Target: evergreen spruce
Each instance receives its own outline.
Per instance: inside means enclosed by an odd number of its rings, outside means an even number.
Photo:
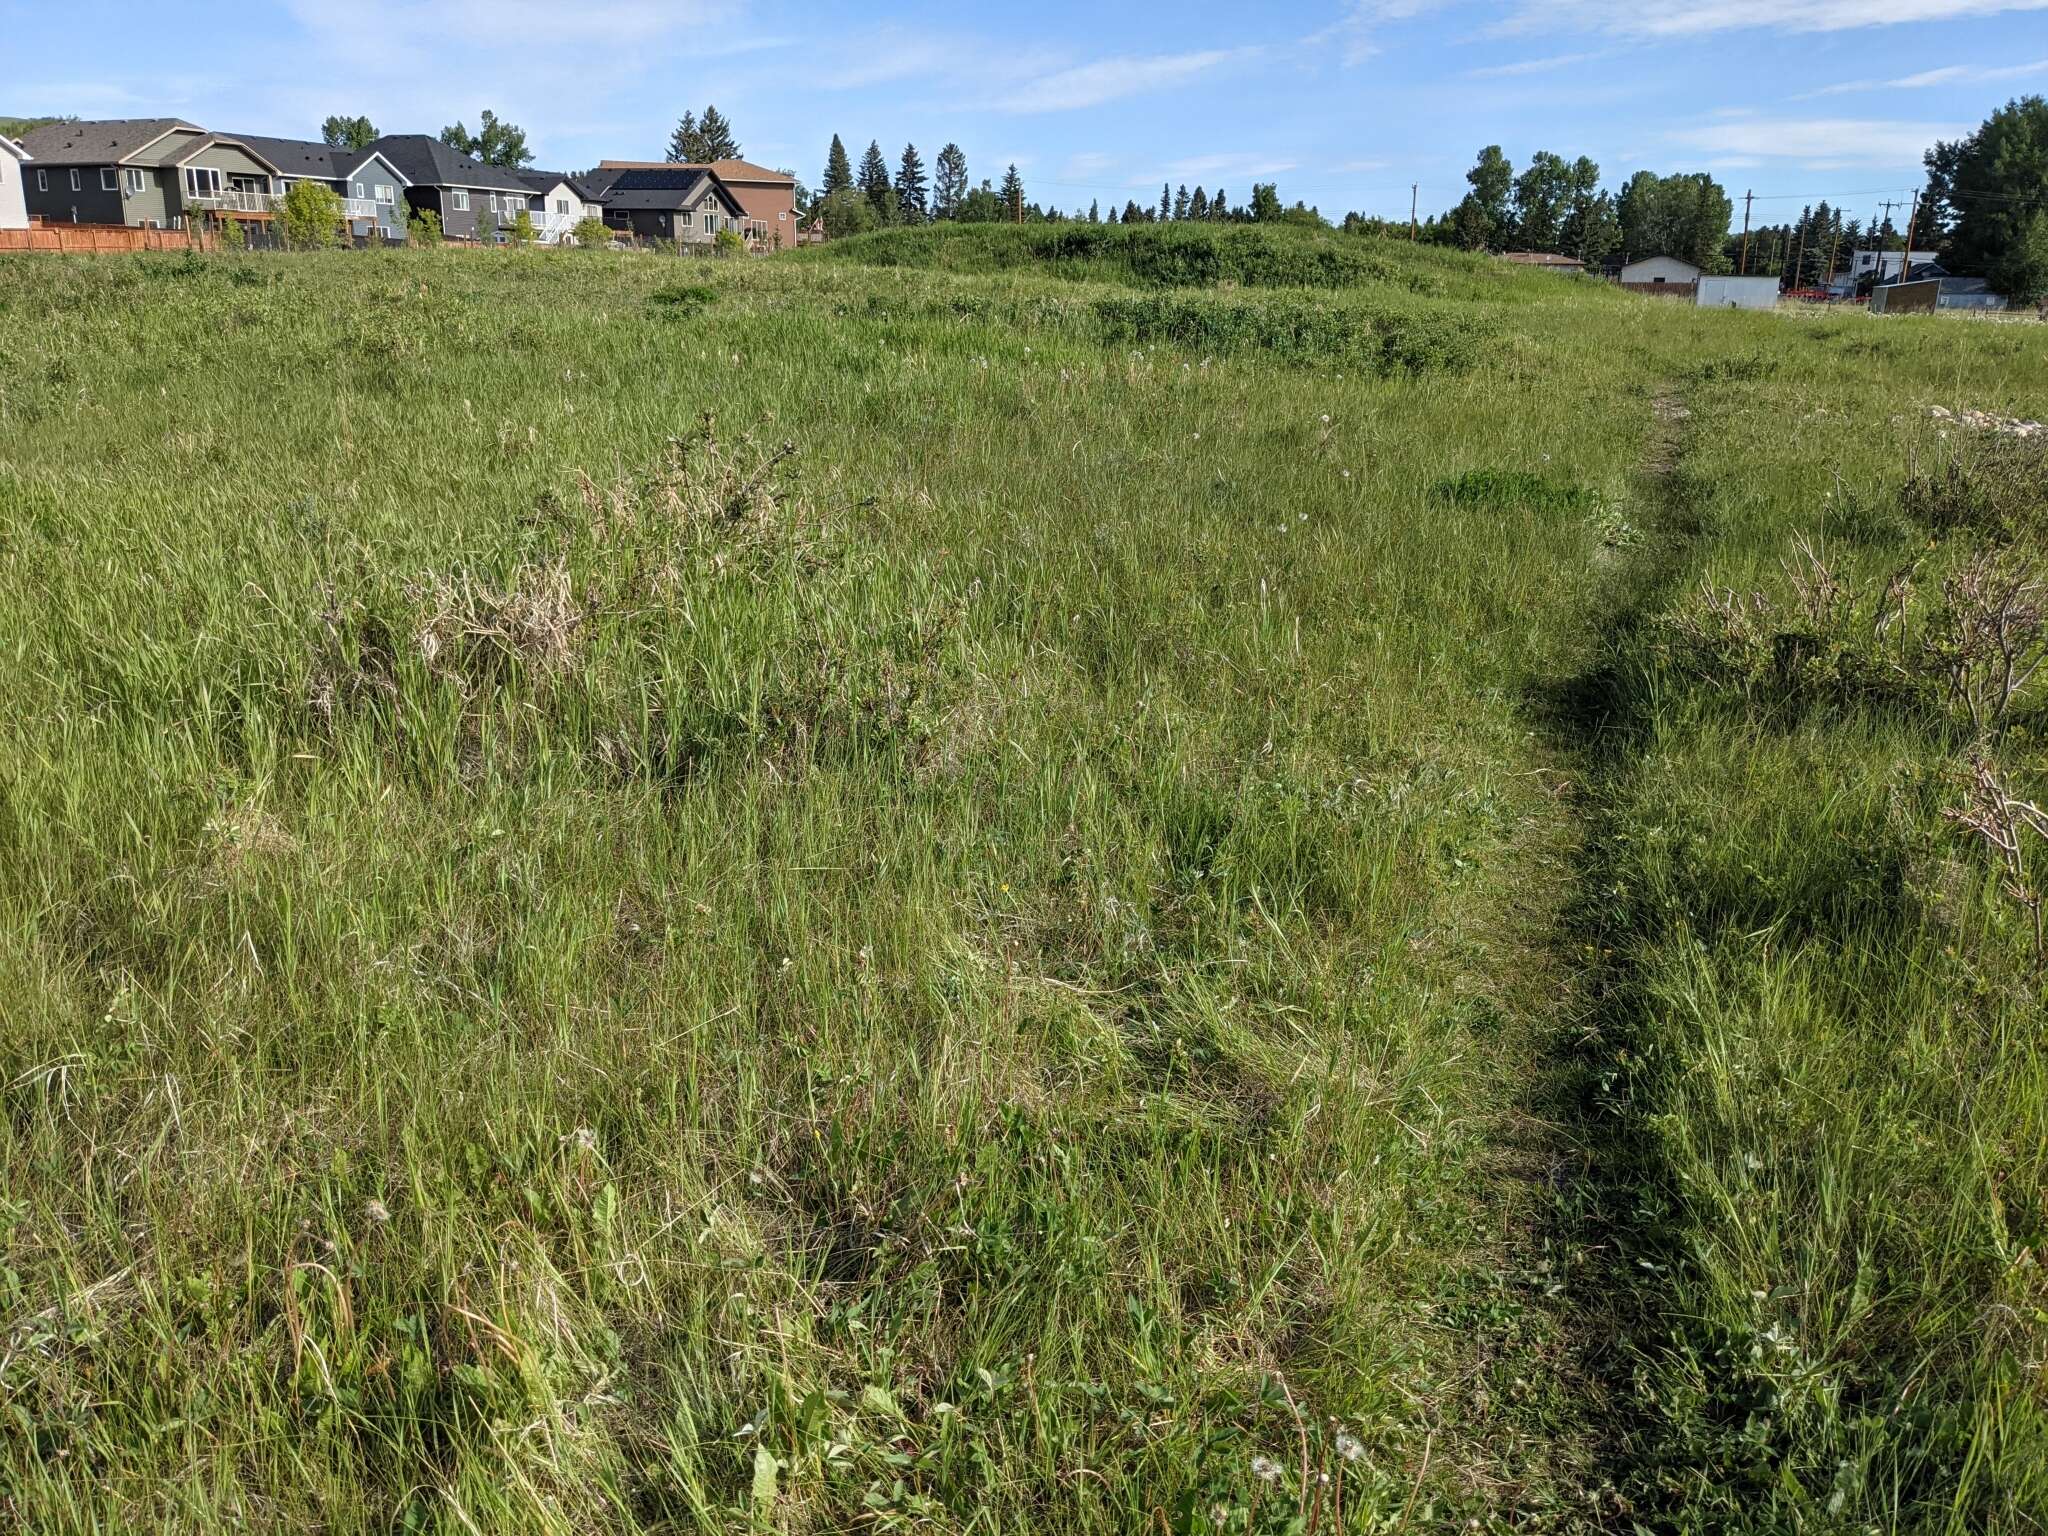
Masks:
[[[1197,186],[1191,197],[1188,216],[1195,221],[1206,220],[1209,216],[1209,199],[1203,187]]]
[[[1089,215],[1089,223],[1094,224],[1100,224],[1101,218],[1099,200],[1091,200]]]
[[[849,158],[839,135],[833,134],[826,167],[821,182],[820,195],[821,199],[853,186],[853,177]]]
[[[697,151],[701,148],[702,138],[696,114],[692,111],[684,114],[670,138],[667,150],[668,161],[680,163],[696,163]]]
[[[1210,216],[1212,220],[1227,220],[1230,216],[1230,211],[1227,190],[1219,188],[1210,205]]]
[[[1183,183],[1176,191],[1172,207],[1172,216],[1175,221],[1184,221],[1190,217],[1191,205],[1190,195],[1187,186]]]
[[[965,154],[956,143],[948,142],[940,152],[935,163],[931,200],[931,215],[937,219],[959,219],[969,187],[968,170]]]
[[[904,223],[923,223],[928,219],[927,194],[927,179],[923,162],[914,144],[905,144],[894,186],[900,217]]]
[[[698,124],[700,156],[695,163],[705,163],[740,158],[741,149],[729,122],[715,106],[707,105]]]
[[[878,214],[883,212],[893,188],[886,162],[877,141],[872,141],[864,154],[857,177],[857,184]]]
[[[1005,216],[1015,222],[1022,222],[1024,206],[1024,185],[1016,164],[1012,163],[1008,167],[1001,187],[1001,199]]]

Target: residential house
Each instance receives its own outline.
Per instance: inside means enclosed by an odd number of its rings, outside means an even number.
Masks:
[[[1662,286],[1683,287],[1689,292],[1702,275],[1702,268],[1674,257],[1660,255],[1628,263],[1620,269],[1619,281],[1624,287],[1645,288]]]
[[[1896,281],[1901,276],[1902,264],[1906,262],[1908,253],[1901,251],[1882,251],[1867,249],[1854,251],[1851,255],[1848,276],[1852,286],[1860,286],[1867,277],[1872,283]],[[1939,253],[1932,251],[1915,251],[1910,254],[1910,264],[1915,266],[1936,261]]]
[[[579,223],[588,218],[603,219],[603,202],[598,193],[581,179],[567,173],[523,170],[515,174],[530,192],[528,204],[539,243],[552,245],[566,243]]]
[[[241,139],[208,132],[177,118],[61,122],[27,130],[19,141],[32,160],[25,193],[29,213],[51,222],[173,228],[231,217],[261,221],[271,218],[277,167]]]
[[[406,178],[405,196],[412,210],[437,214],[444,236],[450,240],[491,244],[505,240],[520,212],[529,212],[530,188],[511,170],[479,161],[427,135],[389,135],[367,146]]]
[[[794,176],[738,159],[726,159],[703,164],[603,161],[594,176],[606,178],[631,170],[709,170],[722,183],[743,211],[738,230],[750,243],[767,250],[794,248],[799,242]]]
[[[274,191],[280,199],[294,182],[313,181],[326,185],[341,198],[345,225],[352,240],[362,244],[399,243],[407,239],[407,204],[404,194],[411,181],[388,157],[373,149],[338,148],[318,142],[240,134],[238,139],[279,168]]]
[[[611,178],[602,189],[605,222],[614,232],[642,239],[671,241],[679,245],[709,245],[722,230],[740,231],[747,218],[743,207],[715,174],[702,167],[671,166],[604,171]]]
[[[0,229],[27,229],[28,221],[24,184],[25,164],[29,160],[28,152],[12,139],[0,135]]]

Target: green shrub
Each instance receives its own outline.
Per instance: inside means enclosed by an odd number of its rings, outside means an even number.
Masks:
[[[577,223],[572,232],[572,240],[578,248],[593,249],[604,247],[611,239],[610,232],[601,219],[596,217],[586,217]]]
[[[713,254],[721,258],[744,255],[746,250],[745,241],[736,231],[729,229],[721,229],[715,234],[713,242]]]
[[[439,245],[443,240],[443,231],[439,213],[432,209],[416,210],[407,220],[408,243],[423,246]]]
[[[278,205],[277,221],[280,238],[288,248],[299,250],[329,248],[340,243],[343,212],[341,199],[331,188],[318,181],[302,180],[292,183]]]

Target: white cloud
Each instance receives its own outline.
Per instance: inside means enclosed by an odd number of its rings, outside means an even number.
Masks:
[[[1503,30],[1526,31],[1562,28],[1644,37],[1680,37],[1735,30],[1762,29],[1795,32],[1827,32],[2048,10],[2048,0],[1720,0],[1717,4],[1671,8],[1624,6],[1605,0],[1528,0]]]
[[[2029,63],[1992,67],[1961,65],[1944,66],[1889,80],[1870,79],[1838,83],[1802,95],[1794,99],[1807,99],[1884,90],[1924,89],[1950,85],[1999,82],[2048,75],[2048,58]]]
[[[1744,116],[1719,118],[1674,131],[1670,136],[1678,144],[1705,153],[1737,158],[1812,161],[1824,161],[1836,166],[1917,164],[1937,140],[1963,138],[1970,130],[1967,126],[1865,119]]]
[[[1240,179],[1251,177],[1278,175],[1297,168],[1297,161],[1247,153],[1223,153],[1179,159],[1168,163],[1165,169],[1168,179],[1195,177],[1228,176]]]
[[[992,109],[1016,113],[1040,113],[1079,110],[1116,100],[1185,84],[1226,64],[1242,61],[1262,51],[1255,48],[1206,50],[1164,55],[1112,57],[1047,73],[1021,83],[988,103]]]
[[[1602,59],[1611,56],[1609,51],[1596,51],[1564,54],[1516,61],[1504,64],[1466,70],[1466,78],[1479,79],[1516,77],[1544,73]]]

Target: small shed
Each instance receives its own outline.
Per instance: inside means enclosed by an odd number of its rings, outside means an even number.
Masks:
[[[1629,263],[1620,268],[1619,283],[1627,290],[1667,297],[1692,298],[1702,270],[1694,265],[1669,256],[1656,256]]]
[[[1774,276],[1724,276],[1701,276],[1696,283],[1696,305],[1703,308],[1726,308],[1756,310],[1770,310],[1776,308],[1780,295],[1780,280]]]
[[[1870,306],[1872,314],[1928,313],[1938,310],[2003,310],[2008,306],[2005,298],[1992,291],[1984,278],[1933,277],[1911,282],[1881,285],[1872,291]]]

